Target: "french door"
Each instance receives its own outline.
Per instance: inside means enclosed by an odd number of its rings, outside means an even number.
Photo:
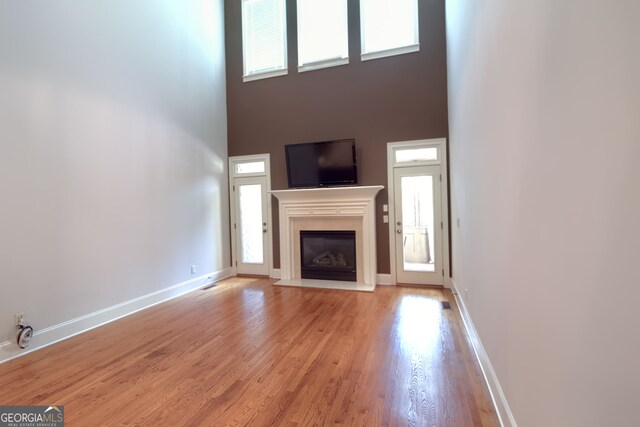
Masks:
[[[398,283],[443,285],[443,226],[442,217],[441,174],[440,165],[430,166],[418,166],[398,167],[393,170],[394,175],[395,223],[390,225],[395,229],[396,280]]]
[[[265,176],[256,176],[252,177],[234,177],[232,189],[234,201],[235,213],[233,228],[235,234],[236,250],[236,268],[238,274],[269,275],[268,225],[267,214],[267,181]]]

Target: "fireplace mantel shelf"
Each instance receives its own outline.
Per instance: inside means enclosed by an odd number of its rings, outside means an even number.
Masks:
[[[307,201],[328,201],[351,200],[374,199],[379,191],[383,189],[383,186],[350,186],[346,187],[335,187],[309,188],[278,190],[272,190],[270,193],[275,196],[278,200],[283,202],[298,201],[302,202]]]
[[[346,187],[311,188],[301,189],[275,190],[270,193],[279,200],[281,271],[281,281],[276,284],[305,286],[306,280],[300,277],[300,230],[356,230],[356,260],[358,275],[357,281],[353,283],[361,288],[363,284],[367,291],[375,288],[377,275],[376,250],[375,199],[378,192],[384,188],[383,186],[352,186]],[[306,284],[312,286],[324,281],[315,280]],[[336,287],[337,282],[326,287]]]

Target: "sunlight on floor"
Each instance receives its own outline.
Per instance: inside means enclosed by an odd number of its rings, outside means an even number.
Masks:
[[[407,350],[415,352],[425,352],[431,349],[437,342],[440,335],[441,313],[441,305],[439,301],[434,299],[418,296],[409,295],[402,297],[397,314],[398,320],[398,334],[401,340],[401,346]]]

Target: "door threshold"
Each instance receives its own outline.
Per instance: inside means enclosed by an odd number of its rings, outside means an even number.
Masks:
[[[443,289],[444,287],[443,285],[433,284],[423,284],[403,283],[397,283],[396,286],[410,287],[419,288],[428,288],[439,289]]]

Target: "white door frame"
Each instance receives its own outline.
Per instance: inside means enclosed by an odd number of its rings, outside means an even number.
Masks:
[[[229,157],[229,182],[230,224],[232,251],[231,256],[233,275],[237,274],[236,266],[239,258],[237,253],[238,249],[238,244],[236,234],[233,225],[237,220],[236,216],[235,197],[234,191],[236,178],[255,177],[265,176],[266,180],[266,192],[267,206],[267,247],[265,253],[265,260],[268,264],[269,268],[269,276],[273,277],[274,273],[273,262],[273,255],[272,212],[270,166],[270,153],[262,154],[239,156]],[[259,162],[264,162],[264,172],[252,172],[246,173],[238,172],[238,165],[245,163],[256,163]]]
[[[448,191],[447,142],[446,138],[430,139],[394,142],[387,143],[388,200],[389,206],[388,212],[389,218],[390,272],[391,284],[397,284],[396,242],[395,233],[396,234],[395,201],[394,169],[401,167],[439,165],[442,177],[441,184],[441,219],[443,224],[442,231],[442,253],[443,285],[447,288],[451,287],[449,253],[449,224],[448,201],[449,195]],[[396,162],[395,152],[404,149],[417,149],[420,148],[437,148],[437,160],[426,160],[403,162]]]

